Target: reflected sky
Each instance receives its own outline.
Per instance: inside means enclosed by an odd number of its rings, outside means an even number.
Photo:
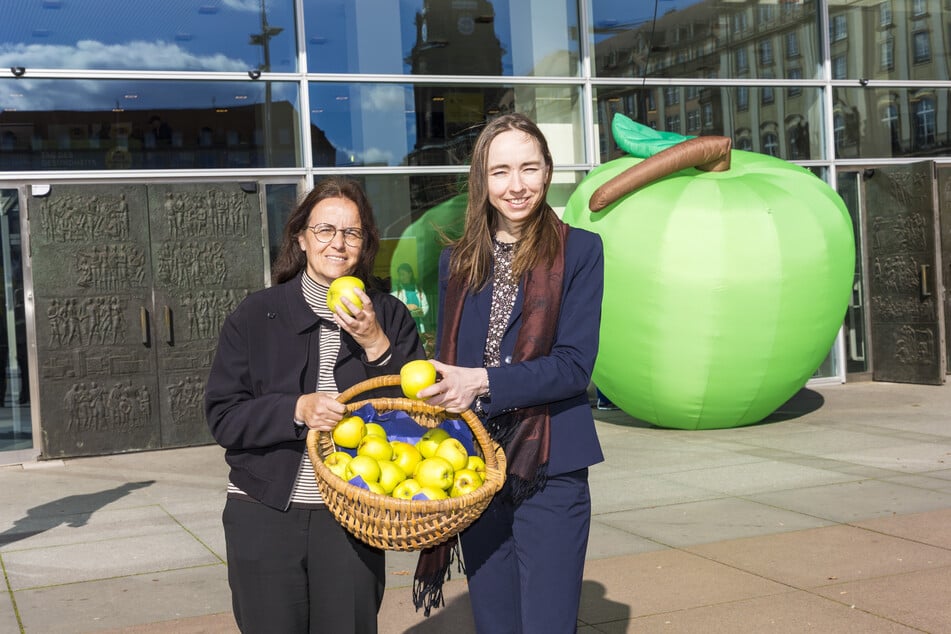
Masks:
[[[262,23],[282,29],[269,39],[269,52],[271,71],[296,71],[293,8],[291,0],[159,0],[147,3],[118,0],[86,0],[82,2],[65,0],[6,0],[0,10],[0,67],[71,68],[215,71],[244,71],[260,67],[265,63],[263,47],[253,36],[262,34]]]

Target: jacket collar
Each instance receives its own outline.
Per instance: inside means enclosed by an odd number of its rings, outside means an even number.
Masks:
[[[284,303],[295,332],[302,333],[315,328],[323,319],[315,314],[304,298],[301,286],[303,273],[303,269],[296,277],[280,285],[282,292]]]

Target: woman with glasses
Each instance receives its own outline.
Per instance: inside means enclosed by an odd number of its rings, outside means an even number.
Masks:
[[[380,240],[370,204],[357,182],[333,176],[319,182],[291,214],[284,227],[282,245],[272,268],[273,285],[248,297],[225,321],[207,384],[206,413],[211,432],[225,452],[230,471],[223,521],[234,615],[240,630],[247,633],[295,632],[374,633],[385,582],[384,552],[359,542],[341,526],[323,504],[304,442],[308,429],[330,431],[345,413],[344,405],[334,400],[338,393],[370,377],[397,374],[404,363],[425,357],[413,318],[403,302],[380,290],[357,291],[362,308],[345,299],[332,313],[326,302],[328,287],[338,277],[352,274],[368,284]]]

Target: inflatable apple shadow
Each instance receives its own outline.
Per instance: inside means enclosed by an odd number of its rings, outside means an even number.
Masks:
[[[616,114],[611,127],[618,145],[630,155],[600,165],[583,180],[568,201],[563,217],[569,224],[601,234],[605,252],[605,282],[600,349],[593,376],[595,384],[627,414],[662,427],[686,429],[728,428],[755,423],[766,417],[804,386],[827,355],[845,316],[853,279],[855,248],[851,218],[838,193],[808,170],[774,157],[730,149],[729,137],[688,137],[655,131]]]

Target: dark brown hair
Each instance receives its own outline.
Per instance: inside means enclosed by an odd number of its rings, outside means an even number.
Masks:
[[[343,198],[351,201],[357,206],[364,235],[364,240],[356,269],[352,274],[369,284],[375,258],[379,248],[379,234],[374,217],[372,207],[361,185],[355,180],[339,176],[330,176],[317,182],[312,190],[305,196],[291,213],[284,226],[281,247],[272,267],[272,283],[278,284],[294,278],[306,267],[306,254],[299,248],[298,237],[301,232],[306,230],[312,208],[323,200],[333,198]]]
[[[468,181],[468,200],[463,235],[452,243],[453,250],[450,260],[450,276],[463,278],[471,289],[483,288],[488,281],[492,268],[493,252],[492,238],[497,228],[496,210],[489,203],[487,180],[489,146],[500,133],[512,130],[523,132],[538,143],[548,173],[540,203],[528,219],[514,257],[512,274],[517,279],[541,262],[552,263],[559,249],[558,217],[547,201],[547,194],[551,183],[553,163],[546,139],[535,123],[524,114],[514,113],[500,116],[490,121],[481,132],[474,145]]]

